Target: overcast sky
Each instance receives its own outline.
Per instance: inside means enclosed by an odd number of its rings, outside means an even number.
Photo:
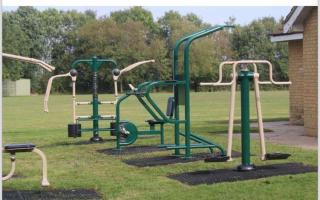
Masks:
[[[219,6],[211,7],[159,7],[153,6],[155,7],[143,7],[152,12],[155,19],[157,19],[165,14],[164,13],[170,10],[174,10],[184,15],[188,13],[194,13],[199,16],[202,20],[211,24],[221,24],[228,20],[229,16],[232,16],[236,18],[236,23],[243,25],[250,23],[253,20],[258,18],[271,16],[279,20],[281,16],[285,16],[290,12],[291,7],[280,6],[268,7],[264,6],[258,7],[217,7]],[[82,12],[88,9],[94,10],[98,17],[105,16],[109,16],[110,13],[114,11],[127,9],[130,7],[106,7],[103,6],[99,7],[53,7],[62,10],[70,10],[74,9]],[[15,10],[18,8],[16,7],[3,7],[3,11]],[[37,9],[42,10],[49,8],[47,7],[36,7]]]

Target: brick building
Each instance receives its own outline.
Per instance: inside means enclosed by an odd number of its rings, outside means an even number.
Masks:
[[[283,32],[279,34],[275,34],[271,35],[271,42],[288,42],[289,60],[288,66],[289,70],[289,76],[292,83],[290,87],[290,123],[293,124],[304,125],[304,134],[310,136],[318,136],[318,109],[317,105],[318,89],[318,30],[318,7],[309,7],[303,6],[301,7],[293,7],[290,12],[286,17],[283,28]]]

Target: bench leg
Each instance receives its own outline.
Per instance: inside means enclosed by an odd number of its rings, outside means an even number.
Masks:
[[[10,157],[11,161],[11,169],[8,175],[7,175],[3,177],[2,178],[3,181],[9,180],[14,174],[15,170],[16,162],[15,164],[16,159],[14,154],[11,154],[11,159]]]
[[[41,185],[44,186],[48,186],[50,185],[47,178],[47,160],[45,154],[43,152],[36,148],[34,148],[32,152],[36,153],[37,154],[41,157],[42,161],[42,173],[43,173]]]

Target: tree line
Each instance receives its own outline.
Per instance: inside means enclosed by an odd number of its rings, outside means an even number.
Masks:
[[[88,10],[84,12],[79,12],[75,10],[63,11],[51,8],[41,11],[31,7],[20,7],[14,11],[3,12],[3,52],[40,59],[56,67],[54,74],[68,73],[72,62],[77,59],[90,58],[95,55],[104,58],[111,58],[117,61],[120,69],[138,61],[150,59],[155,59],[156,63],[138,67],[121,78],[121,89],[127,89],[127,83],[137,84],[149,80],[171,80],[172,50],[177,39],[189,33],[215,25],[204,22],[196,15],[192,13],[183,15],[176,11],[169,11],[155,21],[151,12],[141,7],[133,7],[129,9],[112,12],[109,16],[97,17],[94,11]],[[195,90],[199,90],[199,82],[218,80],[218,64],[224,60],[247,59],[265,59],[271,61],[275,68],[275,79],[280,81],[288,78],[287,72],[288,52],[286,43],[271,43],[268,35],[282,27],[282,18],[278,21],[271,17],[266,17],[254,20],[248,25],[238,25],[235,18],[230,17],[225,23],[231,25],[235,25],[234,29],[219,32],[199,40],[192,45],[191,49],[190,66],[191,87]],[[22,78],[31,78],[32,92],[37,93],[43,93],[49,77],[53,75],[33,65],[15,61],[3,59],[3,78],[15,80]],[[91,72],[88,66],[80,66],[76,89],[83,93],[90,92],[91,84]],[[99,83],[101,91],[110,92],[113,87],[111,69],[103,66],[99,72]],[[53,91],[62,93],[70,90],[70,79],[60,79],[53,85]],[[182,57],[179,64],[182,66]]]

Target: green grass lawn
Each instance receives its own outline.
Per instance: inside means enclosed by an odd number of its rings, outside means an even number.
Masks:
[[[239,157],[232,162],[220,163],[206,163],[202,161],[155,167],[139,168],[127,165],[120,160],[124,159],[147,156],[168,155],[173,152],[169,151],[120,156],[111,156],[99,153],[96,150],[114,147],[115,143],[111,141],[100,144],[78,144],[79,141],[88,141],[92,133],[86,133],[80,138],[75,139],[67,137],[67,124],[71,122],[71,95],[52,95],[49,101],[49,107],[50,113],[43,113],[43,96],[19,97],[7,97],[3,99],[3,143],[25,143],[29,142],[37,144],[39,148],[45,152],[47,157],[49,166],[48,171],[51,185],[49,189],[66,189],[81,188],[94,189],[106,199],[233,199],[316,199],[317,183],[317,173],[310,173],[297,175],[273,177],[255,180],[207,185],[189,186],[165,177],[170,174],[207,169],[233,168],[241,162]],[[214,92],[210,93],[191,93],[191,117],[192,131],[212,140],[226,147],[226,135],[220,132],[227,132],[227,124],[229,105],[229,92]],[[16,171],[17,177],[3,183],[3,189],[40,189],[40,169],[41,163],[38,157],[32,154],[20,153],[17,157],[17,167]],[[262,93],[262,107],[265,120],[288,119],[288,91],[270,91]],[[251,158],[256,165],[290,162],[302,162],[306,164],[317,165],[317,152],[315,151],[267,143],[267,149],[271,152],[279,151],[293,154],[288,160],[261,162],[258,155]],[[123,106],[123,118],[134,122],[142,128],[146,126],[144,120],[150,118],[135,98],[131,97]],[[139,138],[134,145],[151,144],[157,145],[159,141],[159,137]],[[167,98],[170,94],[161,93],[154,95],[161,107],[165,109]],[[9,155],[5,153],[3,157],[4,163],[3,167],[5,175],[9,170]],[[168,126],[166,130],[166,142],[173,142],[173,137],[172,127]],[[259,155],[259,141],[252,141],[252,154]],[[102,114],[113,114],[113,105],[101,107]],[[90,107],[84,106],[79,108],[79,114],[90,114]],[[256,118],[254,100],[251,104],[252,119]],[[234,149],[240,151],[240,141],[235,138]],[[80,95],[78,99],[87,100],[91,99],[91,95]],[[112,95],[100,95],[102,100],[113,99]],[[107,132],[100,135],[104,138],[111,138]],[[237,105],[236,114],[239,120],[240,109]],[[239,106],[239,93],[237,99]],[[253,101],[253,93],[250,97]]]

